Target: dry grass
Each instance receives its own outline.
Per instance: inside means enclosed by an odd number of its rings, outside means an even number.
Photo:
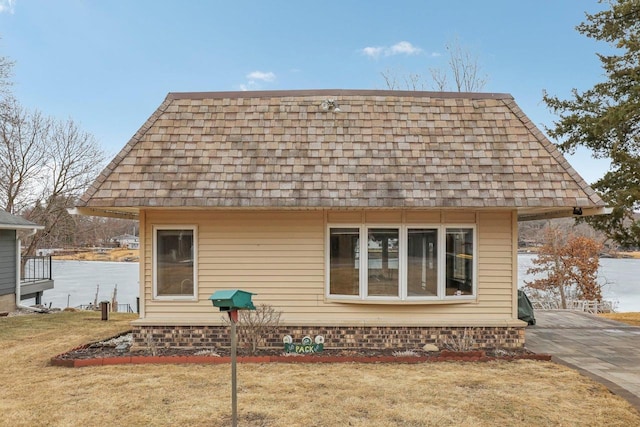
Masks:
[[[634,326],[640,326],[640,312],[624,312],[620,313],[604,313],[599,315],[605,318],[622,322]]]
[[[247,364],[238,366],[239,425],[244,426],[510,426],[621,426],[640,425],[640,415],[629,404],[600,385],[565,367],[545,362],[523,362],[394,364],[365,365],[359,364],[299,365],[295,364]],[[226,426],[230,424],[230,370],[228,365],[124,365],[73,369],[47,366],[49,358],[74,346],[113,335],[128,328],[127,321],[132,317],[115,313],[109,322],[98,321],[99,313],[79,313],[0,318],[0,382],[0,411],[3,425],[99,426],[106,425],[135,426]]]

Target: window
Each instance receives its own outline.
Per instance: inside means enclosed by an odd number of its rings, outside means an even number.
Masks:
[[[438,260],[437,256],[438,252],[437,237],[438,233],[438,229],[408,229],[407,250],[407,296],[437,296],[438,292]]]
[[[197,287],[196,274],[197,269],[196,254],[196,226],[155,226],[154,231],[153,254],[154,260],[153,265],[154,297],[164,299],[195,299]]]
[[[399,233],[398,229],[369,229],[367,243],[367,287],[369,296],[378,296],[399,297],[399,256],[398,252],[399,244]]]
[[[345,228],[343,229],[331,229],[330,234],[330,264],[331,268],[330,281],[330,293],[338,295],[359,295],[359,228]]]
[[[446,234],[446,249],[447,253],[446,266],[446,295],[459,295],[472,293],[472,284],[473,276],[472,272],[473,250],[473,235],[472,230],[459,228],[457,229],[447,229]]]
[[[340,226],[330,225],[328,229],[328,257],[327,268],[328,296],[343,299],[370,300],[456,300],[473,298],[475,294],[475,226],[387,226],[381,227],[364,225],[354,226]]]

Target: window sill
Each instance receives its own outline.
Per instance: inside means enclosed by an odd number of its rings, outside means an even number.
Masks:
[[[449,297],[445,299],[411,299],[407,300],[393,299],[355,299],[343,298],[332,296],[325,297],[325,302],[330,303],[360,304],[395,305],[426,305],[459,304],[472,304],[477,303],[477,298],[474,296],[463,296]]]

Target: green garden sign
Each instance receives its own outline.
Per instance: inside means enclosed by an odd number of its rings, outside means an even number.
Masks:
[[[283,339],[285,353],[306,354],[312,354],[322,352],[324,348],[324,337],[320,335],[315,337],[315,343],[310,336],[306,336],[303,338],[301,343],[294,343],[293,339],[290,335],[286,335]]]

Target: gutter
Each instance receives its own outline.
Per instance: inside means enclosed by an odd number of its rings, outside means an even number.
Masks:
[[[35,307],[31,307],[21,304],[21,278],[20,274],[21,268],[21,240],[18,236],[18,234],[16,231],[16,289],[15,293],[16,297],[16,304],[17,308],[40,313],[45,313],[46,311]],[[33,236],[38,230],[38,228],[32,228],[30,232],[26,237]]]
[[[89,208],[83,207],[74,207],[72,208],[67,208],[67,212],[71,215],[81,215],[90,216],[109,217],[116,218],[138,220],[140,215],[136,212],[122,211],[111,209]]]
[[[566,208],[565,210],[557,210],[548,212],[524,214],[518,214],[518,221],[524,221],[539,220],[561,218],[572,217],[604,215],[612,214],[613,208],[609,207],[593,207],[589,208]],[[579,211],[575,210],[579,209]]]

